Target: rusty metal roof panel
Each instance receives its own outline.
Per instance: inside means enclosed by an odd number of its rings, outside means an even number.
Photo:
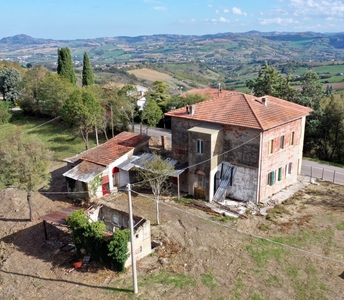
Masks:
[[[65,226],[67,225],[66,220],[66,218],[74,212],[74,211],[82,209],[79,207],[72,206],[67,208],[54,212],[40,217],[40,219],[47,222],[47,223],[61,225],[61,226]]]
[[[106,167],[87,161],[84,161],[79,164],[73,168],[63,174],[63,176],[79,181],[87,183],[94,179],[94,178],[105,170],[106,170]]]

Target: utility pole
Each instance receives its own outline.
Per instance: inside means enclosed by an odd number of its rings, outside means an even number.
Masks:
[[[133,218],[132,209],[131,190],[131,185],[129,182],[127,185],[128,190],[129,214],[129,224],[130,230],[131,250],[131,256],[132,268],[133,288],[134,293],[137,294],[138,292],[137,276],[136,269],[136,261],[134,245],[134,237]]]

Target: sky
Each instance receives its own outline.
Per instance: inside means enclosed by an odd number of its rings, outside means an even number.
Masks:
[[[132,36],[164,34],[199,35],[229,32],[244,32],[255,30],[266,32],[272,31],[287,32],[311,31],[318,32],[344,32],[344,0],[201,0],[41,0],[11,0],[2,2],[0,8],[0,38],[21,34],[26,34],[36,38],[64,39],[65,40],[94,38],[101,37]]]

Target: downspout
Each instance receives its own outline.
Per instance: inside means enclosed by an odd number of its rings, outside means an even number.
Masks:
[[[260,191],[261,177],[262,161],[262,157],[263,139],[263,132],[261,132],[260,135],[260,139],[259,156],[258,174],[257,187],[256,204],[258,204],[260,200]]]

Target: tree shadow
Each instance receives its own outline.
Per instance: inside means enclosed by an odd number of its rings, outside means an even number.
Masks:
[[[15,272],[11,272],[3,270],[0,270],[0,272],[7,274],[9,274],[19,276],[28,277],[41,280],[55,282],[60,282],[64,283],[73,284],[80,286],[82,286],[99,289],[111,291],[117,291],[121,292],[132,293],[133,291],[128,289],[124,289],[114,288],[106,286],[98,286],[94,285],[86,284],[82,282],[78,282],[69,280],[59,279],[45,278],[37,276],[27,274],[23,274]]]
[[[71,245],[70,249],[73,249],[72,238],[66,227],[59,227],[46,223],[47,241],[45,238],[45,231],[43,221],[34,225],[6,236],[0,239],[0,245],[2,242],[10,245],[14,245],[17,250],[25,254],[28,259],[38,259],[51,265],[52,270],[55,268],[65,272],[68,270],[83,273],[97,273],[106,269],[102,264],[92,263],[86,269],[73,269],[73,262],[75,262],[77,258],[74,252],[64,249]],[[0,272],[20,276],[34,278],[46,281],[61,282],[80,285],[87,287],[96,288],[102,290],[125,292],[129,293],[133,290],[115,288],[107,286],[86,284],[83,280],[84,277],[78,277],[81,281],[75,281],[37,276],[29,274],[20,273],[15,270],[11,271],[7,271],[0,269]]]
[[[65,165],[61,167],[57,169],[56,169],[50,173],[51,175],[50,187],[47,189],[42,188],[37,191],[51,200],[54,201],[62,201],[70,203],[71,201],[67,196],[67,185],[64,178],[63,174],[68,171],[68,169],[67,165]]]

